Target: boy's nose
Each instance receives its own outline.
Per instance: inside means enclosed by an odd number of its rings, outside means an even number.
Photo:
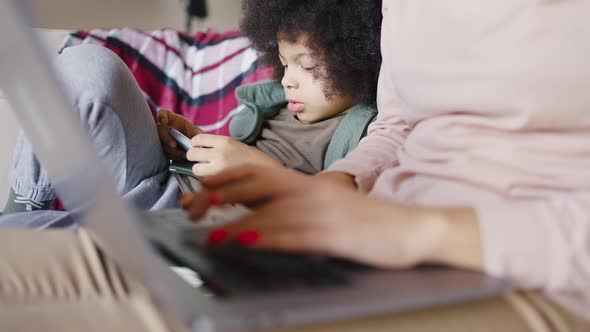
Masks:
[[[297,88],[297,81],[291,76],[293,75],[289,75],[287,70],[285,70],[285,73],[281,81],[282,86],[286,89],[290,89]]]

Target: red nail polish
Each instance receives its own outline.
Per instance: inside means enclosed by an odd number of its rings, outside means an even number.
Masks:
[[[219,205],[221,201],[219,194],[216,192],[211,192],[207,197],[207,204],[211,206],[215,205]]]
[[[260,235],[257,231],[246,231],[239,233],[236,237],[236,241],[241,245],[246,247],[255,245],[259,241],[261,236]]]
[[[215,245],[220,243],[227,239],[229,235],[229,233],[226,229],[222,228],[211,231],[208,235],[207,238],[207,243],[210,245]]]

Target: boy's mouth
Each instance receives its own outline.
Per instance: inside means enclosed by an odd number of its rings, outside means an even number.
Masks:
[[[293,111],[291,112],[297,113],[303,111],[304,107],[304,105],[303,103],[291,100],[289,100],[287,106],[288,110]]]

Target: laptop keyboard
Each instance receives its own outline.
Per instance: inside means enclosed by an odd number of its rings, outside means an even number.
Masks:
[[[164,210],[146,214],[146,234],[158,250],[173,264],[187,267],[197,272],[205,287],[216,296],[231,297],[272,292],[290,291],[299,288],[303,289],[333,287],[351,283],[355,274],[368,268],[348,262],[305,255],[289,254],[248,249],[235,245],[214,248],[206,247],[204,241],[209,230],[231,221],[220,211],[213,221],[210,216],[203,223],[191,224],[187,222],[182,210]]]

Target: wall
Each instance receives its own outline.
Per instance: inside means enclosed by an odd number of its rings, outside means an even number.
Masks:
[[[41,25],[46,28],[71,29],[81,28],[114,27],[126,26],[145,29],[156,29],[164,27],[179,29],[185,29],[185,17],[184,12],[185,0],[101,0],[97,1],[85,0],[30,0],[43,16],[41,20]],[[202,27],[212,27],[222,30],[237,28],[239,13],[239,0],[207,0],[209,17],[199,23]],[[192,25],[197,28],[197,21]]]

